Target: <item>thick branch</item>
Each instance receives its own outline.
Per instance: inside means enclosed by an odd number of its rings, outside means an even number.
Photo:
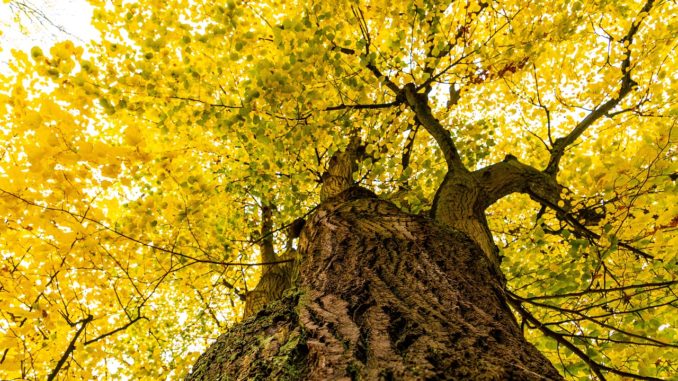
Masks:
[[[509,156],[504,161],[470,173],[462,166],[463,172],[450,170],[437,191],[431,210],[434,219],[452,228],[462,231],[470,236],[481,248],[495,268],[497,273],[501,274],[501,259],[485,217],[485,210],[496,201],[509,194],[516,192],[526,193],[543,204],[543,200],[548,200],[548,204],[557,204],[561,188],[553,178],[527,165],[520,163],[515,157]]]
[[[556,140],[551,150],[551,156],[545,172],[552,175],[556,175],[559,169],[559,164],[564,154],[566,148],[572,144],[595,122],[603,116],[608,115],[609,112],[620,103],[623,98],[630,93],[637,84],[631,77],[631,46],[633,39],[639,28],[641,20],[634,22],[626,35],[622,38],[621,43],[625,45],[625,58],[622,62],[620,68],[622,75],[620,90],[616,97],[605,102],[601,105],[590,112],[585,118],[581,120],[569,134]],[[640,14],[646,16],[653,6],[654,0],[648,0],[641,10]]]
[[[453,173],[464,172],[468,172],[461,160],[457,149],[455,146],[450,134],[434,116],[428,102],[428,96],[425,94],[420,94],[416,92],[416,87],[413,83],[409,83],[402,88],[408,104],[415,113],[418,120],[421,124],[433,137],[442,151],[449,171]]]
[[[360,155],[360,140],[358,136],[354,135],[346,149],[335,153],[330,160],[327,169],[322,177],[322,186],[320,194],[321,201],[325,201],[337,195],[350,188],[354,185],[353,174],[357,169],[357,161]]]
[[[532,199],[553,210],[572,227],[589,238],[597,240],[601,238],[600,234],[596,233],[577,220],[566,206],[559,206],[559,201],[563,201],[560,196],[563,187],[548,173],[541,172],[531,166],[521,163],[514,157],[510,155],[503,161],[486,167],[472,173],[474,178],[483,190],[483,198],[480,205],[484,209],[500,199],[512,193],[518,192],[528,194]],[[627,243],[619,241],[617,245],[645,259],[655,259],[653,256]]]
[[[408,127],[410,131],[406,139],[405,145],[403,149],[403,152],[401,160],[402,171],[404,172],[409,166],[416,135],[419,129],[420,124],[416,119],[415,122]]]
[[[512,193],[518,192],[528,194],[532,198],[541,203],[545,201],[550,205],[556,205],[560,199],[560,193],[563,187],[557,183],[555,179],[531,166],[521,163],[514,157],[509,155],[504,161],[485,167],[472,173],[482,188],[485,196],[484,204],[484,208],[488,207],[500,199]]]
[[[273,229],[272,214],[273,206],[265,204],[262,206],[261,217],[262,218],[261,225],[261,233],[262,239],[260,243],[262,259],[263,262],[273,262],[277,260],[274,250],[273,237]]]

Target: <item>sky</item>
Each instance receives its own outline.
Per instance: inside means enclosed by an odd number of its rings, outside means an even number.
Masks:
[[[16,49],[28,51],[34,46],[40,46],[44,51],[48,51],[49,47],[56,42],[66,40],[71,40],[77,45],[83,44],[88,40],[97,36],[97,32],[90,24],[92,9],[86,0],[12,0],[8,2],[0,0],[0,55],[0,72],[8,73],[8,63],[11,57],[11,50]]]

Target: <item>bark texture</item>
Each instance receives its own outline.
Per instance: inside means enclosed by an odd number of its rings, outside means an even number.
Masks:
[[[282,299],[268,305],[251,318],[231,329],[219,338],[197,362],[187,380],[257,380],[282,379],[297,380],[533,380],[562,379],[557,371],[532,345],[525,341],[506,303],[499,278],[479,247],[464,234],[441,225],[426,217],[407,215],[390,203],[378,199],[368,190],[354,187],[326,201],[308,221],[300,238],[299,251],[302,257],[299,289],[287,291]]]

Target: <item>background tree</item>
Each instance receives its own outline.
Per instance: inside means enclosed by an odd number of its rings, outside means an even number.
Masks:
[[[103,37],[83,48],[65,40],[46,51],[15,52],[9,74],[1,78],[0,252],[0,379],[128,377],[150,379],[182,377],[202,350],[241,316],[242,298],[257,282],[266,244],[282,253],[288,239],[284,229],[298,217],[310,216],[319,204],[324,172],[332,174],[331,158],[357,136],[365,147],[353,179],[410,215],[431,215],[440,229],[452,228],[469,234],[483,252],[467,249],[472,258],[487,258],[487,288],[498,284],[502,300],[509,302],[526,337],[568,378],[605,377],[669,378],[676,373],[676,256],[678,216],[676,209],[676,3],[669,1],[482,2],[466,1],[440,2],[191,2],[178,0],[116,4],[96,0],[93,22]],[[264,227],[263,209],[269,210],[270,235]]]

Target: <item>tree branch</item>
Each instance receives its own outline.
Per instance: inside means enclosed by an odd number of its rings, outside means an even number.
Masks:
[[[415,114],[418,120],[421,124],[432,136],[443,153],[449,171],[453,173],[462,172],[469,172],[462,162],[457,149],[449,133],[434,116],[428,103],[428,94],[417,94],[416,87],[413,83],[408,83],[402,90],[408,104]]]
[[[245,106],[240,106],[228,105],[221,103],[212,103],[199,99],[191,97],[169,96],[168,99],[179,100],[189,102],[201,103],[207,106],[218,108],[235,109],[240,109],[244,107]]]
[[[361,8],[353,5],[351,8],[360,28],[361,33],[365,42],[365,51],[364,55],[365,59],[369,59],[372,40],[370,35],[368,26]],[[375,66],[373,62],[368,62],[366,67],[380,80],[384,82],[388,88],[392,90],[396,95],[400,92],[400,88],[386,76],[381,73],[379,69]]]
[[[439,59],[449,54],[458,41],[463,37],[466,41],[466,34],[469,33],[469,26],[474,19],[489,6],[489,2],[480,1],[478,4],[480,8],[475,11],[468,13],[468,7],[464,24],[459,26],[454,34],[443,48],[438,54],[433,54],[434,44],[434,38],[435,34],[430,35],[425,42],[430,45],[426,55],[430,59]],[[419,89],[428,87],[436,80],[445,73],[458,64],[472,53],[476,53],[477,49],[473,49],[469,54],[463,54],[456,60],[448,65],[435,75],[435,67],[426,63],[423,71],[430,76],[417,88]],[[430,30],[434,28],[434,23],[440,23],[437,17],[428,22]]]
[[[546,295],[531,297],[522,298],[526,301],[530,301],[548,299],[552,299],[574,297],[579,297],[591,294],[598,293],[604,293],[649,287],[666,287],[678,284],[678,281],[667,281],[665,282],[661,282],[641,284],[636,284],[632,285],[609,288],[601,289],[592,289],[576,292],[562,294],[552,295]]]
[[[488,207],[500,199],[512,193],[518,192],[527,194],[536,201],[540,202],[547,201],[549,205],[556,205],[560,199],[560,194],[564,187],[557,183],[555,179],[531,166],[519,162],[513,155],[509,155],[501,162],[493,164],[473,172],[473,174],[484,191],[485,197],[484,208]]]
[[[606,366],[596,362],[574,344],[568,340],[562,335],[550,329],[537,319],[528,311],[523,307],[519,301],[509,295],[508,301],[526,321],[530,322],[533,326],[540,330],[544,335],[553,339],[561,345],[567,348],[586,363],[594,374],[602,381],[607,380],[601,371],[604,371],[626,377],[642,380],[661,381],[661,379],[627,372]]]
[[[412,83],[406,85],[402,89],[388,77],[381,72],[373,62],[368,62],[366,68],[372,72],[374,76],[388,87],[396,96],[396,100],[382,105],[356,105],[359,107],[339,105],[328,108],[328,109],[360,108],[367,109],[389,107],[396,106],[406,101],[415,114],[421,124],[433,137],[442,151],[448,167],[448,171],[457,172],[468,172],[461,160],[449,133],[433,115],[428,103],[427,93],[420,94],[416,93],[423,86],[417,86]],[[369,56],[372,41],[362,11],[358,8],[354,8],[353,13],[357,20],[365,42],[365,57]],[[342,48],[333,43],[334,49],[346,54],[355,55],[356,51],[352,49]],[[476,14],[483,10],[488,5],[484,2],[482,7]],[[424,83],[428,86],[433,77]],[[461,29],[457,32],[463,34],[463,30]],[[451,49],[451,45],[447,48]]]
[[[270,204],[263,204],[261,210],[261,235],[262,239],[259,244],[261,248],[261,256],[263,262],[272,262],[277,260],[275,253],[273,239],[273,232],[272,234],[273,227],[272,214],[275,207]]]
[[[563,201],[560,194],[564,187],[559,184],[551,174],[545,171],[541,172],[531,166],[521,163],[512,155],[508,155],[502,162],[494,164],[473,172],[473,176],[484,190],[484,208],[488,207],[498,200],[509,194],[517,192],[528,194],[535,201],[554,210],[567,223],[587,237],[596,240],[600,239],[601,235],[591,230],[573,216],[567,205],[559,206],[559,201]],[[618,241],[617,245],[645,259],[655,259],[654,256],[625,242]]]
[[[560,214],[564,219],[568,223],[578,231],[589,237],[597,240],[601,238],[600,234],[594,232],[580,222],[567,210],[547,200],[544,200],[547,206]],[[628,250],[638,256],[648,260],[655,260],[654,256],[643,251],[627,243],[618,240],[617,246]],[[661,261],[663,260],[659,259],[657,260]]]
[[[92,223],[116,235],[151,249],[163,252],[190,260],[194,263],[198,263],[211,264],[225,266],[246,266],[244,267],[273,265],[288,262],[292,260],[279,260],[268,262],[249,263],[247,262],[227,262],[196,258],[190,255],[141,241],[141,240],[119,231],[103,223],[91,218],[64,209],[39,205],[18,195],[0,188],[0,192],[15,198],[31,206],[54,212],[64,213],[78,220],[87,221]]]
[[[53,381],[56,377],[58,373],[65,363],[67,359],[76,348],[75,344],[78,338],[85,329],[87,324],[93,320],[93,315],[89,315],[84,319],[74,324],[81,324],[81,326],[76,332],[73,338],[69,344],[66,350],[57,363],[57,364],[50,374],[49,374],[46,381]]]
[[[374,74],[377,79],[381,81],[392,91],[397,95],[402,91],[390,78],[383,74],[381,72],[374,64],[373,62],[369,62],[366,67]]]
[[[416,135],[421,124],[415,117],[415,122],[408,126],[410,131],[406,139],[405,145],[403,149],[403,153],[401,159],[402,171],[405,171],[409,166]]]
[[[395,101],[386,103],[378,104],[355,104],[351,105],[343,104],[335,106],[327,107],[322,111],[332,111],[350,109],[356,110],[367,109],[377,109],[390,108],[401,104],[404,102],[401,100],[397,100]]]
[[[628,331],[600,320],[597,317],[589,316],[579,310],[575,310],[552,305],[550,304],[523,299],[519,296],[510,291],[506,291],[508,296],[518,302],[525,302],[537,307],[548,309],[563,314],[570,314],[578,316],[577,318],[567,316],[567,319],[563,321],[557,322],[540,323],[541,326],[556,325],[567,323],[571,323],[577,321],[587,321],[597,325],[620,333],[632,337],[642,340],[658,344],[665,347],[669,347],[678,348],[678,345],[665,342]],[[614,314],[602,316],[604,317],[614,315]]]
[[[625,57],[621,64],[620,68],[622,75],[620,90],[616,97],[605,102],[598,107],[593,109],[585,118],[580,121],[568,135],[556,139],[551,150],[551,156],[544,172],[549,174],[555,176],[559,170],[559,164],[564,154],[566,148],[572,144],[595,122],[603,116],[608,115],[609,111],[616,107],[626,95],[628,95],[637,84],[631,77],[631,46],[634,37],[638,30],[642,19],[634,22],[626,35],[622,38],[620,42],[625,45]],[[646,18],[653,5],[654,0],[647,0],[640,13]]]
[[[127,323],[121,326],[103,334],[93,339],[85,341],[82,345],[87,345],[92,344],[114,334],[118,332],[120,332],[126,329],[138,321],[142,319],[148,320],[149,319],[145,317],[140,315],[135,318],[131,320]]]
[[[320,193],[320,198],[322,202],[336,196],[355,185],[353,178],[353,174],[357,169],[357,161],[360,155],[360,138],[354,133],[347,147],[342,151],[338,151],[331,157],[327,168],[322,177],[322,185]]]
[[[533,167],[519,162],[514,156],[508,155],[503,161],[483,168],[472,173],[474,178],[484,191],[483,207],[487,208],[495,202],[509,194],[517,192],[528,194],[535,201],[556,211],[561,218],[575,229],[589,238],[597,240],[601,238],[600,234],[594,232],[582,223],[571,213],[567,205],[559,206],[559,201],[564,201],[559,195],[564,188],[548,173],[539,171]],[[625,242],[618,241],[617,245],[645,259],[655,259],[655,257]]]

